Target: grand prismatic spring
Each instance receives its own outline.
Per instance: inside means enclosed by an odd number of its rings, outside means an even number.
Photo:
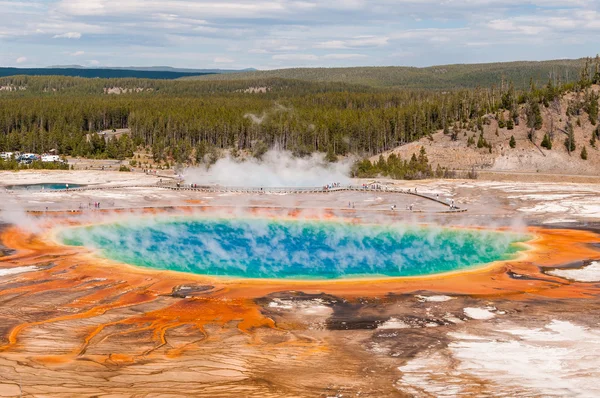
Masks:
[[[11,214],[0,235],[0,396],[141,396],[268,397],[575,396],[597,396],[600,364],[599,237],[588,214],[598,192],[587,186],[537,186],[570,196],[569,208],[579,214],[553,214],[553,224],[544,224],[554,207],[542,199],[532,202],[529,184],[429,182],[419,186],[425,197],[382,191],[311,193],[219,193],[157,188],[150,179],[147,187],[94,186],[94,190],[11,192],[3,202],[11,209],[28,204]],[[468,212],[448,214],[448,206],[431,198],[450,192]],[[129,178],[115,173],[110,178]]]
[[[129,222],[68,229],[59,234],[59,239],[67,244],[97,249],[102,256],[121,262],[165,270],[180,271],[204,275],[250,278],[285,279],[332,279],[358,277],[392,277],[429,275],[459,270],[510,258],[519,249],[515,242],[526,240],[518,235],[499,232],[456,230],[400,225],[385,226],[313,221],[286,221],[259,219],[199,219],[190,221],[150,220],[134,220]]]

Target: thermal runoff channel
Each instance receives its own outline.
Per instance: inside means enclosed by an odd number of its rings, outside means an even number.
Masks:
[[[357,277],[383,277],[420,276],[459,270],[510,258],[523,247],[516,243],[527,240],[525,236],[503,232],[402,225],[371,225],[325,221],[288,221],[265,219],[150,219],[136,219],[118,223],[69,228],[59,232],[59,239],[67,245],[82,246],[97,250],[104,257],[121,262],[139,266],[205,275],[251,278],[288,279],[335,279]]]

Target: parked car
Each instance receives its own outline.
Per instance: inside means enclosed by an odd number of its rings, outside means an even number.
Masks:
[[[17,157],[17,160],[25,164],[30,164],[34,161],[39,159],[39,158],[36,154],[30,153],[24,153],[26,154],[21,154],[21,155]]]

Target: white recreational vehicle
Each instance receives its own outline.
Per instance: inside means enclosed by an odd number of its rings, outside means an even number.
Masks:
[[[58,162],[60,161],[60,157],[57,155],[42,155],[41,161],[44,162]]]

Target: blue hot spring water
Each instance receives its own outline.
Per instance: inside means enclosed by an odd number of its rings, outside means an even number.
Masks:
[[[511,233],[403,225],[370,225],[325,221],[289,221],[265,219],[146,219],[142,218],[116,223],[63,229],[58,237],[66,245],[90,247],[97,250],[101,256],[124,263],[158,269],[228,277],[290,279],[338,279],[342,278],[422,276],[464,269],[510,258],[522,248],[516,243],[526,241],[526,237]]]
[[[27,190],[31,191],[54,190],[62,190],[67,189],[67,183],[42,183],[40,184],[34,184],[14,185],[10,185],[5,187],[6,189],[15,190]],[[85,187],[85,185],[77,184],[68,184],[68,188],[72,189]]]

